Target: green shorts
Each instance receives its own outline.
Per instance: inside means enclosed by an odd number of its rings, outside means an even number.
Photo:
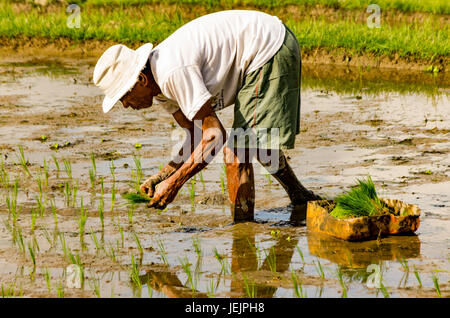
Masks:
[[[234,112],[233,132],[237,131],[233,137],[235,147],[254,148],[252,147],[271,149],[293,149],[295,142],[295,137],[300,131],[300,93],[301,59],[299,44],[294,34],[285,26],[286,30],[283,44],[277,53],[266,63],[260,68],[245,76],[243,84],[238,93],[235,101]],[[246,130],[244,139],[240,138],[242,130]],[[253,131],[253,137],[249,136],[248,131]]]

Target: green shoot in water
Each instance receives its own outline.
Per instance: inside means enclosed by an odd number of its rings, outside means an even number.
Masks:
[[[195,206],[195,186],[196,182],[195,175],[192,179],[191,177],[191,185],[189,190],[190,196],[191,205],[194,206]]]
[[[336,218],[347,218],[369,216],[384,213],[386,209],[378,197],[374,184],[370,176],[369,176],[367,180],[362,180],[358,179],[358,184],[349,191],[339,195],[336,199],[336,207],[330,213],[330,215]]]
[[[29,161],[25,158],[23,147],[24,146],[20,145],[18,146],[19,150],[19,156],[16,156],[19,161],[19,163],[22,167],[23,169],[29,177],[32,177],[31,173],[28,168]]]
[[[181,265],[188,278],[188,281],[191,289],[194,294],[194,296],[197,291],[197,284],[198,280],[196,276],[191,270],[190,266],[191,266],[186,256],[184,259],[182,259],[178,258]]]
[[[83,197],[81,197],[80,209],[79,224],[79,230],[80,238],[81,240],[85,232],[85,226],[88,217],[87,210],[85,210],[83,203]]]
[[[136,243],[137,247],[139,251],[140,259],[140,263],[142,262],[143,258],[143,248],[139,239],[136,233],[134,232],[132,232],[133,237]]]
[[[257,298],[257,290],[255,282],[253,281],[250,282],[248,278],[245,274],[242,274],[243,278],[244,285],[244,289],[248,298]]]
[[[298,297],[296,298],[304,298],[305,296],[303,292],[303,290],[302,281],[300,280],[299,279],[295,272],[292,269],[291,274],[291,278],[296,296]]]
[[[68,178],[71,179],[72,179],[72,169],[70,160],[66,160],[65,158],[61,159],[63,160],[64,167]]]
[[[134,284],[140,289],[142,288],[142,284],[141,280],[139,276],[139,264],[135,262],[134,257],[135,256],[131,255],[131,263],[132,267],[130,273],[130,277]]]
[[[317,271],[319,275],[322,279],[325,278],[324,272],[321,264],[319,259],[317,259],[317,263],[316,270]],[[313,263],[315,264],[314,261]]]
[[[47,268],[46,267],[44,274],[44,276],[49,293],[50,291],[51,293],[51,279],[50,274]]]
[[[59,163],[55,155],[52,155],[52,158],[54,162],[57,173],[57,178],[59,175],[60,168]]]
[[[296,248],[301,258],[303,266],[305,265],[305,262],[303,254],[299,246],[297,244]]]
[[[216,258],[219,262],[221,266],[221,272],[219,273],[223,273],[225,276],[228,272],[229,274],[229,265],[227,261],[226,256],[221,255],[215,247],[213,251]]]
[[[442,298],[441,292],[440,290],[439,279],[438,275],[434,274],[432,276],[432,280],[437,294],[439,298]]]
[[[419,287],[422,287],[422,283],[417,269],[414,265],[414,274],[419,284]]]
[[[167,266],[169,266],[169,265],[168,261],[166,257],[167,254],[164,246],[162,241],[160,240],[158,240],[157,243],[159,249],[159,253],[162,259],[164,264]]]
[[[274,248],[272,246],[269,253],[266,252],[266,250],[264,250],[265,258],[269,267],[270,271],[274,274],[277,272],[276,263],[276,256]]]
[[[98,212],[100,220],[102,231],[104,230],[104,204],[103,195],[99,200]]]

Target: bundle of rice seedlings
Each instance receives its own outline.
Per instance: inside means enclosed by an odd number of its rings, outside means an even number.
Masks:
[[[343,193],[336,198],[336,206],[330,213],[330,215],[338,219],[359,217],[377,215],[387,213],[388,210],[384,203],[381,202],[376,192],[375,186],[370,176],[365,180],[357,179],[358,184],[349,191]]]
[[[126,200],[128,201],[128,204],[135,204],[146,203],[150,202],[152,198],[149,197],[141,193],[126,193],[121,196]]]

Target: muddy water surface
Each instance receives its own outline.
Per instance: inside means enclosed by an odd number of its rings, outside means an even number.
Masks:
[[[297,137],[296,148],[288,152],[290,162],[302,182],[320,195],[331,198],[353,184],[357,178],[371,175],[381,196],[399,199],[419,206],[422,211],[420,227],[415,235],[385,237],[366,242],[346,242],[311,232],[304,226],[294,226],[289,223],[291,211],[288,198],[283,189],[256,164],[256,222],[233,225],[221,179],[224,178],[221,155],[192,182],[188,182],[174,202],[165,211],[159,212],[141,205],[133,209],[119,196],[133,187],[136,180],[136,161],[140,161],[144,177],[155,173],[167,162],[180,135],[172,118],[156,105],[151,110],[131,111],[118,107],[106,115],[101,110],[102,94],[90,83],[94,60],[30,59],[23,60],[5,59],[0,63],[0,146],[3,168],[0,190],[0,284],[11,294],[29,297],[93,297],[244,297],[296,297],[297,293],[305,297],[437,297],[436,277],[442,296],[449,296],[450,198],[450,104],[448,98],[448,83],[440,78],[421,73],[414,77],[389,76],[378,70],[318,69],[305,65],[303,77],[301,134]],[[82,288],[72,288],[66,282],[71,275],[67,268],[79,256],[85,278]],[[218,113],[226,128],[232,124],[232,106]],[[382,284],[371,288],[375,272],[371,264],[378,266]],[[31,178],[20,164],[19,144],[23,146],[24,155]],[[92,185],[88,171],[93,169],[90,154],[95,156],[96,176]],[[84,234],[80,233],[80,217],[87,211]],[[18,179],[17,208],[13,187]],[[102,205],[104,212],[104,227],[98,214]],[[302,288],[294,288],[293,272]],[[70,179],[66,167],[70,163],[72,174]]]

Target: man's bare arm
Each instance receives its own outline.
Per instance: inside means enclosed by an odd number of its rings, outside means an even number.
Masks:
[[[194,122],[197,120],[201,122],[201,142],[197,145],[187,160],[168,178],[159,184],[152,201],[149,206],[163,208],[174,199],[177,193],[184,183],[201,170],[212,160],[222,147],[226,140],[226,131],[212,108],[211,104],[208,100],[202,107],[194,118]]]

